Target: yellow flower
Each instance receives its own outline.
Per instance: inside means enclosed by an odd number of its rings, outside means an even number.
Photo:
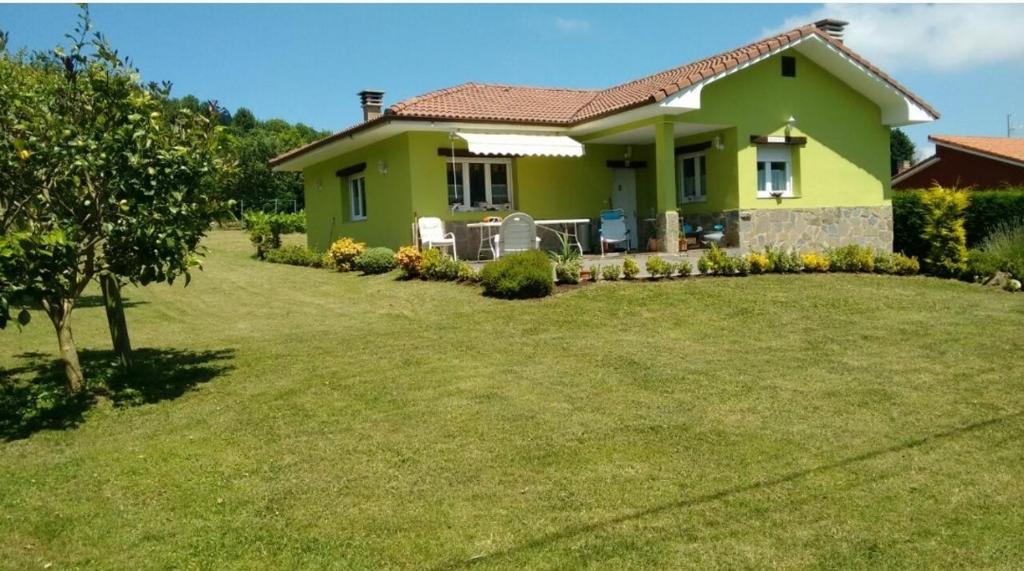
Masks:
[[[26,149],[22,149],[18,151],[19,158],[23,161],[27,161],[29,157],[30,157],[32,153],[28,150]]]

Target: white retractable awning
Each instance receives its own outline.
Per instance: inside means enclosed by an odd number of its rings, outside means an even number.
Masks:
[[[475,154],[490,155],[543,156],[556,156],[579,157],[584,155],[584,145],[567,136],[544,135],[500,134],[466,133],[458,132],[457,136],[463,139],[468,143],[469,151]]]

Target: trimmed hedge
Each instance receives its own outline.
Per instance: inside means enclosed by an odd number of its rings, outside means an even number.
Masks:
[[[967,243],[969,247],[978,246],[996,227],[1024,218],[1024,188],[1008,188],[1000,190],[975,190],[968,193],[971,201],[964,215],[964,225],[967,235]],[[894,190],[892,200],[894,223],[894,251],[923,259],[928,255],[929,245],[922,237],[925,209],[921,200],[922,190]]]
[[[306,246],[296,245],[286,245],[279,248],[267,251],[265,255],[266,262],[309,267],[323,267],[324,253],[309,250]]]
[[[981,244],[989,234],[999,227],[1008,224],[1024,219],[1024,189],[998,190],[974,191],[970,192],[971,202],[965,214],[965,229],[967,233],[968,245],[972,247]]]
[[[554,288],[551,262],[545,253],[535,250],[510,254],[485,264],[480,275],[485,295],[509,299],[535,298],[550,295]]]

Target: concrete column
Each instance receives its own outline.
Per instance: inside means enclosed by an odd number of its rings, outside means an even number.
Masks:
[[[655,124],[655,164],[657,236],[660,252],[673,253],[678,252],[678,240],[679,224],[677,206],[675,159],[674,126],[671,122],[663,121]]]

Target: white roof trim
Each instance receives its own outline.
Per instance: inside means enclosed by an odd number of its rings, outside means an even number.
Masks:
[[[426,120],[406,120],[396,117],[395,119],[358,131],[276,165],[272,170],[279,172],[301,172],[304,168],[377,142],[397,134],[413,131],[451,132],[465,128],[472,129],[486,129],[510,132],[560,134],[566,133],[566,128],[528,125],[514,125],[495,123],[474,123],[445,120],[430,121]]]
[[[928,167],[938,163],[941,159],[937,156],[934,155],[926,159],[895,175],[892,179],[893,184],[898,183]]]
[[[712,83],[789,49],[793,48],[878,105],[882,112],[882,123],[891,127],[930,122],[936,120],[927,110],[915,103],[900,90],[817,35],[813,34],[798,39],[678,91],[662,101],[594,120],[575,127],[570,132],[581,134],[604,130],[622,124],[661,115],[672,115],[700,109],[702,89]]]
[[[513,134],[475,133],[459,132],[455,134],[467,142],[469,151],[475,154],[488,155],[543,156],[579,157],[584,155],[584,145],[569,137],[562,135],[535,135]]]

